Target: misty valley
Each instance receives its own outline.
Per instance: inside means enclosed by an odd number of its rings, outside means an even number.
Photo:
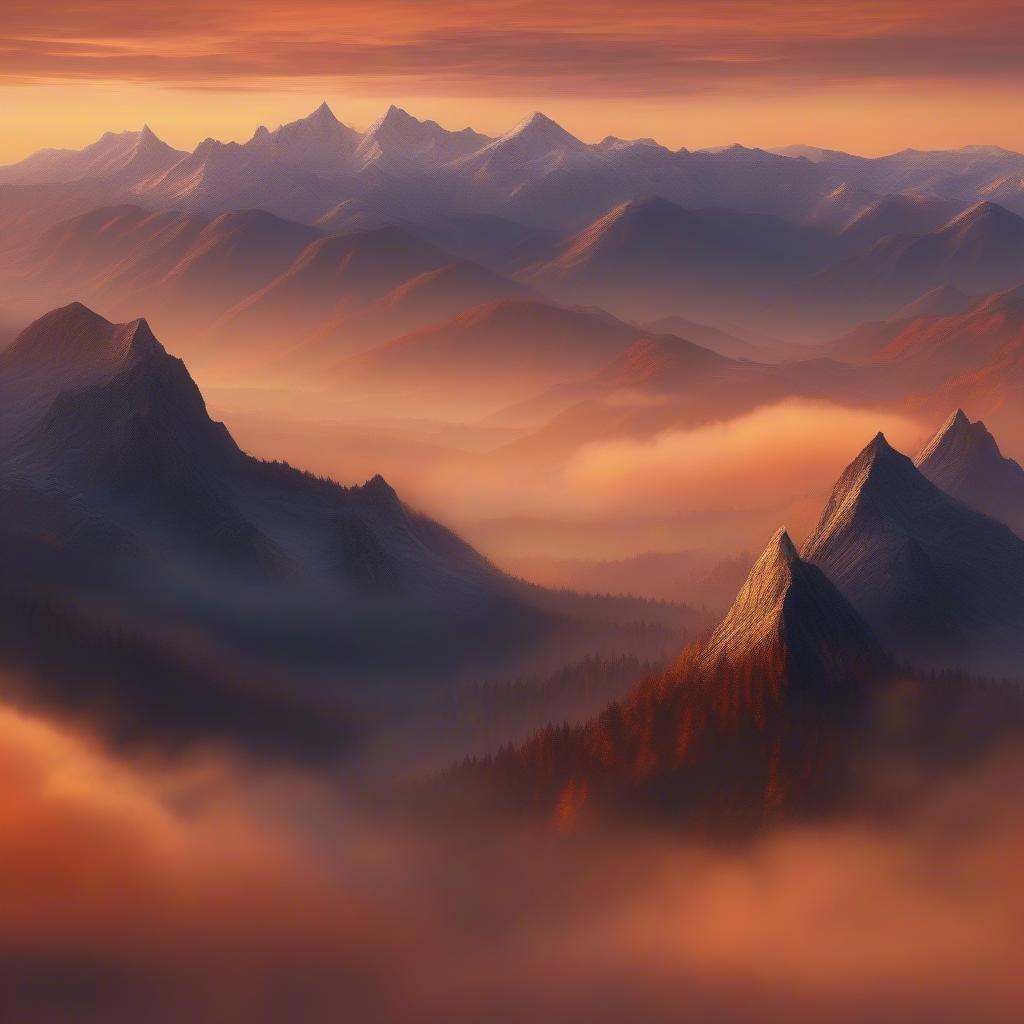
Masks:
[[[670,149],[650,139],[585,142],[540,112],[496,136],[418,119],[395,105],[360,132],[323,104],[303,119],[179,151],[150,130],[109,132],[83,149],[45,149],[0,169],[0,1022],[503,1022],[848,1021],[1009,1022],[1020,1017],[1024,747],[1024,468],[1024,267],[1024,155],[992,145],[864,157],[815,147]]]

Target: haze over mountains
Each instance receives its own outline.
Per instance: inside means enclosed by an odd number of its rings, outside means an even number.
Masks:
[[[967,500],[1020,512],[1010,499],[1019,491],[1020,466],[1002,457],[990,433],[957,410],[913,464],[878,434],[842,474],[801,554],[784,528],[777,530],[752,568],[730,609],[710,635],[684,649],[668,671],[640,680],[630,693],[581,725],[551,725],[523,743],[454,767],[448,783],[474,800],[494,799],[564,830],[592,826],[610,816],[663,819],[703,835],[736,838],[764,828],[766,823],[818,816],[840,806],[871,806],[874,774],[897,759],[912,773],[958,771],[988,750],[994,736],[1015,734],[1024,709],[1011,688],[994,687],[963,674],[1019,676],[1024,659],[1024,542],[1002,523],[967,506]],[[923,473],[936,477],[964,500],[936,487]]]
[[[167,354],[143,320],[113,325],[78,303],[53,311],[23,331],[0,356],[4,439],[0,451],[0,536],[9,582],[21,581],[10,594],[12,621],[29,623],[5,639],[10,658],[55,607],[75,619],[84,645],[111,620],[129,635],[153,636],[166,645],[180,631],[204,637],[203,646],[232,665],[263,673],[286,670],[304,700],[314,679],[348,700],[373,698],[357,682],[413,674],[422,687],[485,656],[488,664],[570,660],[580,648],[643,649],[646,639],[630,636],[629,624],[650,614],[662,623],[647,633],[657,646],[687,619],[686,611],[550,594],[510,579],[447,529],[405,505],[379,475],[361,486],[344,487],[281,464],[258,461],[240,450],[224,426],[210,419],[201,395],[182,362]]]
[[[908,151],[875,161],[812,151],[774,153],[737,146],[714,152],[671,151],[650,140],[582,142],[538,112],[497,138],[444,128],[391,107],[363,133],[348,127],[324,104],[308,117],[232,144],[206,138],[191,154],[173,151],[148,131],[107,135],[84,151],[44,151],[0,172],[0,217],[8,229],[0,286],[5,307],[36,311],[79,299],[132,326],[144,315],[199,374],[225,388],[297,388],[310,396],[310,418],[344,407],[360,427],[371,415],[401,423],[429,464],[472,475],[474,463],[515,481],[562,469],[605,443],[647,444],[794,399],[927,418],[962,402],[981,412],[1013,449],[1017,437],[1009,399],[1019,391],[1024,223],[1009,183],[1021,167],[1019,154],[978,148],[929,155]],[[186,386],[157,359],[149,327],[112,327],[66,311],[56,333],[84,339],[67,360],[27,358],[37,325],[2,357],[13,388],[2,417],[19,432],[13,464],[41,466],[62,488],[134,478],[138,464],[162,465],[161,498],[184,502],[179,525],[194,540],[270,574],[284,564],[307,576],[324,541],[284,522],[282,500],[262,492],[267,481],[209,421],[191,378]],[[1014,507],[996,507],[983,479],[1013,475],[982,445],[958,470],[932,459],[932,469],[963,502],[1017,524]],[[190,414],[139,434],[138,404],[156,410],[151,389]],[[390,556],[371,525],[360,564],[369,578],[386,580]],[[907,550],[942,548],[930,522],[908,530]],[[133,524],[96,509],[102,527],[139,544]],[[970,611],[962,648],[973,659],[972,629],[994,609]],[[365,515],[384,515],[386,492],[372,490]],[[822,525],[814,550],[847,546]],[[173,483],[193,459],[199,468],[185,488]],[[88,460],[73,437],[96,434]],[[901,657],[903,640],[881,637]],[[911,573],[907,592],[925,586]]]
[[[1020,281],[1020,198],[1011,185],[1024,157],[1002,150],[978,148],[936,153],[905,152],[877,160],[816,152],[773,153],[736,146],[713,152],[671,151],[650,140],[581,142],[541,113],[534,113],[497,139],[420,120],[393,106],[362,134],[341,123],[324,103],[308,117],[272,130],[261,127],[243,144],[206,139],[190,154],[163,145],[150,131],[110,133],[83,151],[45,150],[0,171],[0,217],[15,248],[60,220],[106,206],[127,204],[209,218],[253,208],[332,233],[399,225],[458,255],[546,290],[550,297],[589,304],[595,297],[619,316],[715,318],[730,308],[734,318],[806,332],[876,314],[889,315],[933,286],[948,284],[986,292]],[[810,307],[799,315],[785,301],[792,295]],[[282,271],[287,263],[286,242],[277,264]]]

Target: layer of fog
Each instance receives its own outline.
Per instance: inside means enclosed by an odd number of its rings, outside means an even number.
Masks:
[[[214,410],[224,417],[244,447],[266,457],[283,458],[350,483],[381,471],[405,499],[451,526],[506,569],[528,577],[574,586],[574,572],[550,560],[581,559],[589,563],[579,575],[613,591],[621,572],[601,570],[600,563],[644,554],[691,555],[692,584],[714,569],[717,562],[757,548],[783,522],[797,538],[810,531],[836,477],[880,429],[898,449],[913,453],[937,425],[897,413],[795,399],[761,407],[743,416],[687,430],[672,430],[648,439],[621,439],[583,444],[559,465],[543,465],[504,456],[508,433],[459,424],[418,421],[350,419],[287,393],[217,392]],[[686,581],[681,578],[679,600],[694,600]],[[637,574],[629,589],[643,593],[643,574]],[[663,587],[644,596],[667,597]]]
[[[1019,953],[1024,939],[1024,886],[1018,869],[1024,822],[1018,795],[1024,762],[1008,753],[934,798],[898,826],[838,825],[781,831],[748,850],[714,851],[667,837],[619,832],[604,835],[414,826],[354,811],[343,780],[277,773],[213,752],[176,763],[116,760],[89,736],[7,709],[0,712],[0,985],[10,1019],[33,1020],[230,1022],[350,1020],[399,1022],[734,1021],[1008,1021],[1016,1019],[1024,989]]]

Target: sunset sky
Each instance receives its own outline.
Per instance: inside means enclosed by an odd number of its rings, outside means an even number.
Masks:
[[[325,98],[342,120],[362,129],[391,102],[447,125],[499,133],[538,107],[584,138],[653,136],[666,145],[695,148],[737,142],[766,146],[803,142],[869,153],[981,143],[1024,149],[1024,123],[1018,104],[1024,80],[1024,6],[1017,0],[890,0],[739,2],[622,0],[515,0],[328,2],[321,0],[154,0],[144,5],[116,0],[7,0],[0,24],[0,102],[3,110],[0,160],[14,160],[44,145],[82,146],[107,129],[137,128],[145,121],[165,140],[189,149],[207,135],[243,140],[262,121],[272,125],[306,114]]]

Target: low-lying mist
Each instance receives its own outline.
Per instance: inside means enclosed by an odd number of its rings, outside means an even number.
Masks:
[[[309,403],[310,420],[258,412],[243,394],[221,393],[216,407],[243,446],[262,457],[282,458],[349,483],[381,471],[405,500],[452,526],[501,564],[516,571],[534,557],[619,559],[642,553],[694,551],[719,559],[754,548],[783,521],[797,537],[810,529],[837,475],[877,431],[883,429],[893,446],[912,453],[937,425],[902,414],[799,399],[764,406],[738,417],[641,438],[578,443],[566,461],[553,466],[508,456],[503,450],[509,434],[454,422],[346,420],[343,411]]]
[[[1012,1021],[1024,994],[1019,952],[1024,934],[1024,888],[1019,869],[1024,817],[1018,796],[1024,762],[1020,751],[1004,753],[932,796],[899,824],[844,823],[781,830],[744,849],[714,849],[663,834],[616,831],[579,836],[536,830],[431,827],[369,810],[339,779],[272,771],[213,750],[177,761],[115,758],[88,735],[5,708],[0,713],[0,982],[8,1020],[26,1020],[255,1022],[352,1020],[397,1022],[734,1021]]]

